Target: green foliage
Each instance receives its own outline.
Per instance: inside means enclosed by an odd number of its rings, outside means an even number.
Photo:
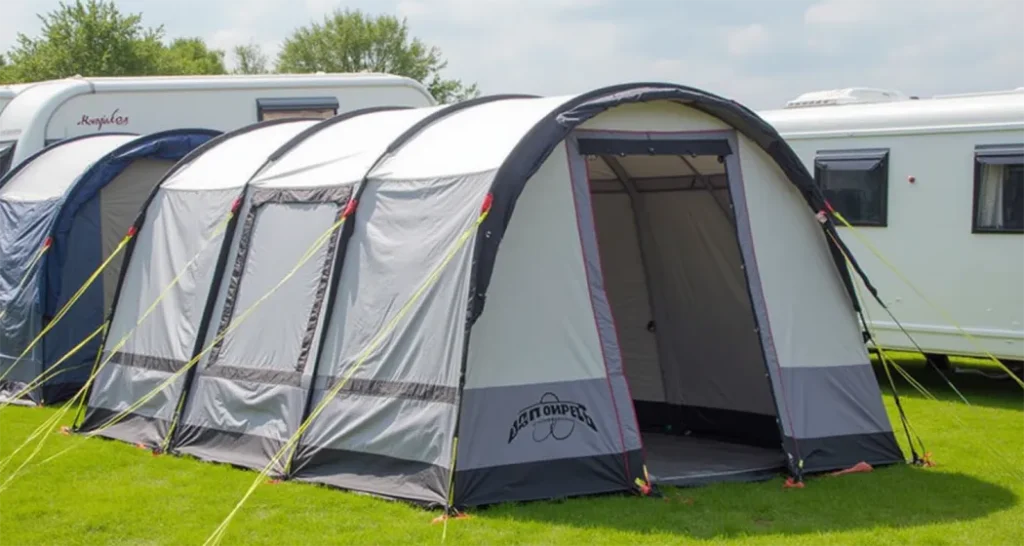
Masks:
[[[60,3],[58,9],[38,17],[42,23],[40,35],[35,38],[19,33],[16,43],[7,54],[7,66],[0,68],[0,82],[23,82],[62,78],[75,75],[92,76],[121,76],[171,74],[213,74],[225,72],[222,52],[211,50],[198,38],[177,39],[168,45],[163,43],[164,27],[143,27],[140,14],[123,14],[111,0],[76,0],[72,3]]]
[[[438,48],[429,47],[417,38],[410,38],[406,21],[390,15],[371,16],[357,10],[338,10],[324,18],[322,23],[313,22],[308,26],[299,28],[286,40],[278,57],[277,71],[285,73],[332,72],[371,72],[386,73],[409,77],[422,82],[439,102],[448,103],[479,95],[476,84],[466,85],[458,80],[443,78],[440,73],[447,65]]]
[[[212,50],[208,48],[203,40],[199,38],[181,38],[173,41],[162,53],[158,73],[163,74],[189,74],[193,75],[212,74],[224,74],[226,71],[224,63],[224,52],[219,50]]]
[[[268,65],[268,59],[261,47],[257,44],[249,43],[251,44],[236,46],[234,52],[236,62],[236,66],[231,72],[235,74],[265,74],[269,72]]]

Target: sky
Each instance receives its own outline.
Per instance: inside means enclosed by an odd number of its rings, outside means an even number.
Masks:
[[[758,109],[777,108],[804,92],[847,87],[893,88],[917,97],[1024,87],[1024,0],[388,0],[118,0],[121,12],[140,13],[146,26],[163,25],[168,37],[200,36],[212,46],[227,50],[239,44],[257,43],[273,57],[289,32],[346,6],[374,14],[392,14],[407,18],[410,34],[440,49],[449,63],[444,76],[477,83],[484,94],[523,92],[546,95],[574,93],[625,81],[666,81],[706,89]],[[58,0],[3,0],[0,10],[0,51],[8,50],[19,33],[35,36],[41,27],[35,14],[57,8]]]

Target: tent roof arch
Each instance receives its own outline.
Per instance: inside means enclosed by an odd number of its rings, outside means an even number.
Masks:
[[[825,199],[808,171],[778,133],[755,113],[737,102],[691,87],[662,83],[633,83],[606,87],[556,102],[528,129],[504,158],[493,179],[491,193],[493,198],[491,213],[481,225],[481,232],[490,236],[477,238],[473,311],[473,318],[478,317],[482,309],[500,242],[509,222],[517,200],[527,182],[552,152],[572,131],[598,115],[620,106],[658,101],[671,101],[707,114],[724,122],[757,145],[769,156],[796,187],[813,212],[827,207]],[[842,254],[834,246],[838,238],[829,238],[828,243],[841,276],[855,308],[859,308]],[[834,226],[826,224],[825,229],[834,231]]]
[[[318,185],[317,180],[306,174],[325,166],[321,183],[331,185],[358,182],[370,176],[377,166],[399,154],[399,150],[415,139],[421,133],[443,120],[462,112],[484,104],[533,97],[526,95],[491,95],[448,105],[414,109],[399,107],[379,107],[349,112],[324,121],[297,136],[272,155],[274,161],[253,181],[254,185],[304,187]]]
[[[36,152],[17,165],[0,177],[0,189],[4,188],[11,181],[39,168],[45,169],[56,168],[62,173],[79,173],[96,159],[94,155],[82,156],[87,163],[71,163],[62,161],[55,164],[48,164],[37,160],[51,153],[67,152],[73,149],[82,148],[81,144],[84,140],[90,142],[85,146],[108,150],[138,137],[136,133],[120,132],[111,132],[82,135],[59,141]],[[61,180],[66,180],[62,189],[56,189],[48,196],[53,199],[64,194],[78,176],[68,180],[64,176]],[[47,196],[32,193],[31,198],[47,198]],[[48,173],[47,177],[52,176]]]

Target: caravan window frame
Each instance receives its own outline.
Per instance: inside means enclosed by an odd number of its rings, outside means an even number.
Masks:
[[[1001,165],[1011,168],[1016,167],[1022,174],[1020,193],[1024,194],[1024,143],[1008,143],[1006,144],[983,144],[975,146],[973,157],[973,196],[971,225],[973,234],[1024,234],[1024,222],[1018,227],[1001,227],[982,224],[979,220],[980,207],[982,200],[983,173],[986,165]],[[1000,189],[1005,186],[1007,179],[1004,175]]]
[[[310,111],[317,111],[322,114],[330,111],[331,115],[324,117],[326,119],[337,115],[341,104],[335,96],[319,96],[317,97],[269,97],[256,99],[257,123],[269,119],[278,119],[284,117],[290,117],[311,118]],[[267,118],[267,114],[281,114],[293,113],[293,115],[278,116]]]
[[[890,148],[863,148],[861,149],[836,149],[816,150],[814,160],[814,177],[815,183],[824,193],[827,189],[824,183],[823,174],[827,169],[822,166],[831,163],[848,163],[850,168],[841,170],[834,169],[841,172],[855,172],[864,173],[865,179],[870,181],[871,172],[877,169],[880,173],[878,183],[879,202],[877,211],[879,219],[877,221],[851,217],[848,212],[837,206],[835,208],[844,215],[851,225],[861,227],[888,227],[889,172],[890,154]]]

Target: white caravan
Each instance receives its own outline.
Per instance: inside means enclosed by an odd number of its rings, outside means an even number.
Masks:
[[[0,115],[0,174],[51,143],[68,138],[96,132],[124,132],[146,134],[169,129],[195,127],[228,131],[262,120],[289,116],[329,117],[342,112],[379,105],[419,107],[433,105],[434,101],[428,91],[415,80],[391,75],[359,73],[355,74],[318,74],[296,75],[135,77],[112,78],[76,77],[37,83],[23,90]]]
[[[1008,91],[917,99],[891,90],[849,89],[809,93],[789,102],[784,109],[758,113],[781,133],[815,177],[832,205],[855,226],[855,233],[841,227],[841,234],[878,289],[883,300],[916,343],[937,362],[948,363],[948,355],[983,356],[986,351],[1015,367],[1024,359],[1024,88]],[[914,343],[878,305],[871,301],[867,308],[880,344],[884,347],[916,351]],[[867,247],[867,240],[928,298],[924,300]],[[956,326],[962,327],[971,337],[963,336]]]

